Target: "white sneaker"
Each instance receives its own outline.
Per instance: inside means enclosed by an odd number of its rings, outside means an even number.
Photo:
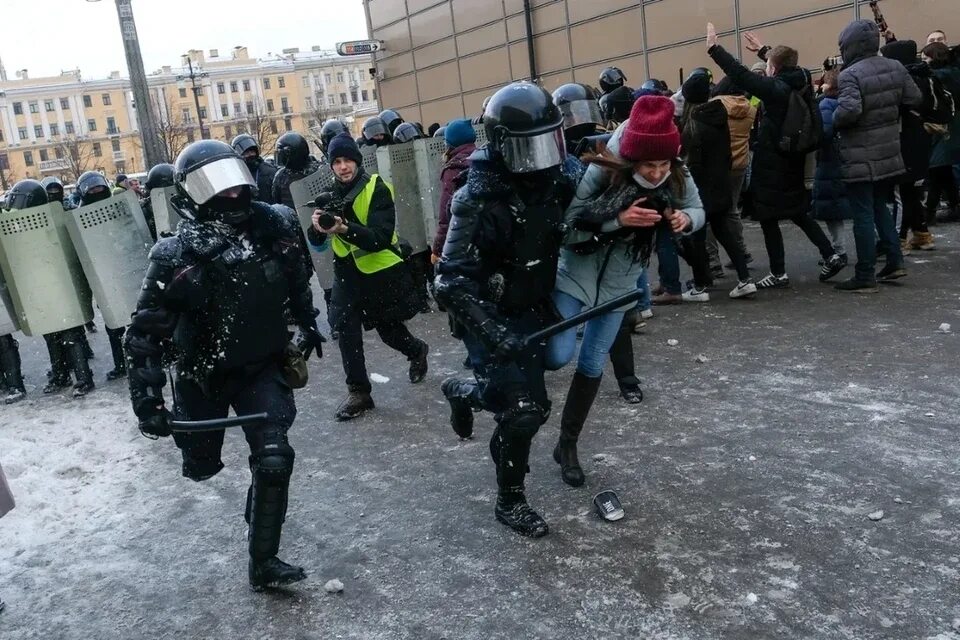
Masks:
[[[733,299],[751,297],[757,293],[757,287],[752,281],[745,281],[739,282],[737,286],[729,293],[729,297]]]
[[[653,318],[654,316],[652,309],[644,309],[640,311],[640,318],[645,320]]]
[[[710,299],[709,294],[706,289],[698,289],[693,287],[682,294],[683,302],[709,302]]]

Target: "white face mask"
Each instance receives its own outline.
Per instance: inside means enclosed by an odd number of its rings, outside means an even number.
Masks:
[[[657,188],[664,184],[670,178],[670,174],[668,171],[658,183],[654,183],[650,182],[639,173],[634,173],[633,178],[637,184],[646,189],[652,190]]]

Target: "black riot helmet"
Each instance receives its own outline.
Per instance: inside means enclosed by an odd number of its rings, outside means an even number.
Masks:
[[[61,181],[57,177],[49,176],[40,181],[40,183],[46,191],[49,202],[63,202],[64,198],[64,187]]]
[[[604,94],[608,94],[616,89],[625,85],[627,79],[623,72],[618,67],[608,67],[602,70],[599,79],[600,88]]]
[[[148,173],[145,183],[145,187],[148,191],[153,189],[174,186],[175,182],[175,175],[176,171],[174,165],[169,163],[161,163],[152,167]]]
[[[277,140],[275,157],[277,164],[290,170],[302,170],[306,168],[310,159],[309,145],[305,137],[298,133],[294,132],[287,132]]]
[[[633,91],[630,87],[623,86],[601,97],[599,104],[604,118],[615,123],[622,123],[628,119],[634,102]]]
[[[336,119],[329,119],[322,124],[320,135],[320,139],[321,145],[324,155],[326,155],[326,151],[331,140],[337,135],[341,133],[349,133],[349,131],[345,124]]]
[[[400,124],[405,122],[398,112],[392,109],[386,109],[379,114],[379,118],[384,122],[388,129],[391,136]]]
[[[383,119],[377,116],[366,119],[362,126],[362,133],[363,137],[368,143],[380,146],[390,143],[390,131]]]
[[[414,124],[404,122],[397,126],[393,133],[393,139],[396,144],[401,144],[415,140],[421,137],[421,132]]]
[[[76,190],[79,197],[80,206],[86,206],[107,199],[111,197],[111,190],[109,184],[104,176],[98,172],[94,171],[87,171],[78,178],[76,185]]]
[[[552,96],[554,104],[558,107],[563,117],[563,128],[568,139],[575,140],[595,132],[596,128],[603,125],[604,121],[598,102],[598,97],[590,86],[582,84],[570,83],[561,86],[555,90]]]
[[[13,210],[25,209],[42,206],[48,203],[48,198],[47,191],[41,183],[35,180],[29,179],[17,181],[6,195],[6,207]]]
[[[175,171],[174,180],[179,192],[187,199],[187,204],[198,220],[218,219],[231,224],[239,224],[249,217],[252,192],[256,184],[246,164],[230,145],[216,140],[202,140],[190,144],[181,152],[174,163]],[[219,194],[237,187],[241,188],[237,198]]]
[[[444,124],[444,126],[440,126],[434,133],[432,137],[437,138],[444,139],[445,135],[446,127]]]
[[[246,151],[255,150],[259,156],[259,145],[254,137],[249,134],[243,133],[233,138],[231,145],[235,152],[242,157]]]
[[[708,68],[704,67],[695,67],[690,73],[687,78],[687,80],[695,76],[702,75],[706,75],[712,83],[713,76],[712,72]]]
[[[566,153],[562,129],[563,117],[547,91],[533,83],[523,81],[510,84],[495,93],[488,104],[483,116],[483,123],[487,136],[490,149],[498,153],[509,171],[513,173],[528,173],[555,167],[563,163]]]

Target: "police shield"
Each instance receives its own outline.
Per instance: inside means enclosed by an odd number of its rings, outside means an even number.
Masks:
[[[70,211],[67,218],[66,225],[107,328],[120,329],[129,324],[147,268],[149,251],[153,244],[139,201],[132,191],[124,191],[108,199]]]
[[[440,214],[439,209],[439,203],[441,187],[440,176],[445,159],[446,145],[443,139],[431,138],[413,141],[422,216],[428,241],[435,236]]]
[[[21,210],[0,212],[0,268],[6,280],[17,321],[27,336],[38,336],[81,326],[93,319],[90,289],[64,224],[67,215],[59,202]]]
[[[361,148],[362,164],[364,171],[369,175],[371,175],[379,173],[377,154],[377,147],[373,146],[365,146]]]
[[[322,165],[319,170],[298,181],[291,183],[290,188],[291,196],[296,206],[297,215],[304,233],[312,226],[312,215],[315,208],[312,203],[319,195],[331,187],[335,179],[331,168],[327,165]],[[310,251],[311,258],[320,284],[323,289],[331,289],[333,284],[333,258],[332,251],[328,249],[322,252]]]
[[[171,186],[169,187],[155,188],[150,191],[150,199],[153,210],[156,228],[158,236],[167,236],[176,234],[178,225],[181,218],[175,209],[171,206],[171,199],[176,193],[176,187]]]
[[[393,186],[396,216],[395,230],[399,237],[410,245],[414,254],[424,251],[428,248],[426,228],[424,222],[414,149],[415,141],[399,145],[392,145],[379,148],[377,153],[378,159],[379,175]]]
[[[3,278],[2,273],[0,273],[0,335],[7,335],[19,330],[19,324],[17,317],[9,291]]]

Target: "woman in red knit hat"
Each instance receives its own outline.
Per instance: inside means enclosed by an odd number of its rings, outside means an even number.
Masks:
[[[586,157],[591,165],[578,186],[576,195],[565,216],[570,229],[561,252],[554,301],[563,317],[570,317],[587,307],[595,306],[637,289],[637,279],[647,264],[656,242],[673,242],[674,234],[688,234],[703,227],[705,216],[697,189],[688,171],[679,160],[680,134],[673,120],[673,102],[662,96],[642,96],[635,101],[629,119],[618,127],[601,153]],[[577,440],[598,391],[606,357],[620,327],[626,307],[587,321],[576,369],[561,417],[561,434],[553,456],[561,466],[562,480],[573,486],[583,485],[584,475],[577,457]],[[547,369],[558,369],[573,359],[576,349],[576,328],[553,337],[547,347]]]

